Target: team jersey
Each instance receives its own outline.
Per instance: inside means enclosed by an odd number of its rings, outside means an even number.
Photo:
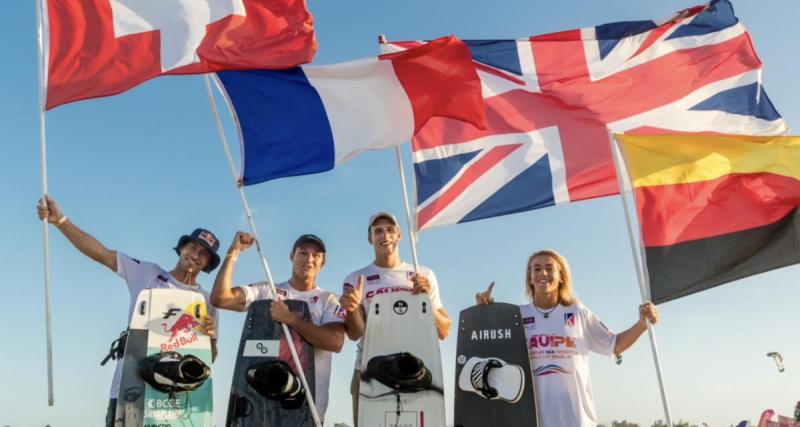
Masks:
[[[359,276],[364,275],[364,280],[361,303],[365,313],[368,313],[371,300],[375,295],[392,292],[410,292],[413,287],[412,278],[414,274],[414,268],[411,264],[405,263],[393,268],[383,268],[372,263],[367,266],[351,273],[345,279],[343,288],[353,287],[357,284]],[[426,267],[419,265],[419,274],[427,278],[431,286],[430,297],[432,306],[438,310],[442,305],[439,294],[439,288],[437,279],[433,271]],[[357,352],[355,364],[355,369],[359,369],[361,364],[361,357],[363,345],[363,335],[357,345]]]
[[[528,347],[535,387],[540,425],[544,427],[563,426],[592,427],[597,424],[588,365],[590,351],[604,355],[612,355],[616,342],[616,335],[607,329],[601,321],[581,303],[578,302],[571,306],[558,305],[551,310],[538,309],[531,304],[520,305]]]
[[[209,292],[198,285],[188,285],[183,283],[159,266],[150,262],[140,261],[117,251],[117,269],[116,274],[126,282],[130,296],[128,319],[129,325],[133,314],[133,310],[140,291],[147,289],[159,289],[163,288],[187,290],[202,294],[205,300],[208,314],[214,317],[216,325],[219,320],[216,309],[211,305]],[[123,364],[123,359],[118,359],[110,391],[110,398],[115,400],[118,396]]]
[[[341,307],[335,294],[317,287],[307,291],[299,291],[293,288],[286,282],[275,285],[279,297],[273,298],[271,289],[265,281],[241,287],[245,296],[245,311],[254,301],[269,299],[283,300],[288,299],[303,301],[308,304],[312,323],[316,325],[322,325],[330,323],[343,323],[345,319],[345,312]],[[315,405],[322,421],[328,404],[329,397],[329,385],[332,361],[332,352],[315,348],[314,358],[315,380]]]

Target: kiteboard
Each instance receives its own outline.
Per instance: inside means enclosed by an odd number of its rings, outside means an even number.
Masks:
[[[272,321],[270,308],[273,300],[263,300],[252,303],[246,317],[237,355],[228,407],[226,426],[235,427],[268,426],[272,427],[291,426],[302,427],[315,425],[298,376],[298,370],[292,358],[282,324]],[[292,331],[292,338],[309,387],[313,396],[315,392],[314,348],[296,332]],[[304,301],[284,300],[291,311],[302,315],[305,319],[310,320],[308,305]]]
[[[413,295],[403,292],[379,294],[372,298],[367,316],[360,370],[361,374],[358,411],[358,427],[410,427],[445,426],[445,408],[441,362],[438,337],[434,320],[434,309],[427,294]]]
[[[534,390],[527,344],[519,307],[513,304],[494,303],[487,305],[478,305],[464,310],[459,314],[456,362],[454,406],[454,426],[470,427],[475,426],[538,426]]]
[[[155,425],[213,426],[212,384],[210,373],[212,358],[210,337],[200,327],[205,323],[207,312],[204,296],[197,292],[175,289],[146,289],[139,293],[132,316],[125,351],[115,422],[116,427],[137,427]]]

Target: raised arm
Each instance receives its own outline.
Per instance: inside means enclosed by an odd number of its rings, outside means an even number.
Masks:
[[[659,315],[654,304],[647,302],[639,306],[639,319],[635,324],[626,330],[618,334],[617,333],[616,342],[614,350],[614,354],[619,355],[634,344],[638,339],[647,329],[647,320],[652,324],[656,324],[659,319]]]
[[[107,248],[96,239],[73,224],[62,212],[58,204],[50,196],[45,196],[44,200],[40,199],[37,208],[39,219],[42,220],[46,218],[48,222],[55,225],[73,245],[76,248],[82,253],[91,259],[107,267],[116,273],[117,269],[117,256],[116,252]]]
[[[239,287],[232,287],[234,267],[240,253],[250,247],[253,243],[254,239],[250,234],[240,231],[237,232],[225,257],[221,267],[216,277],[210,297],[212,305],[218,308],[236,311],[244,311],[246,301],[244,291]]]

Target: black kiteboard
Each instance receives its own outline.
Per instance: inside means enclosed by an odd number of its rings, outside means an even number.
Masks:
[[[456,427],[501,426],[529,426],[534,427],[538,425],[536,405],[527,344],[519,307],[513,304],[495,303],[488,305],[479,305],[461,311],[459,318],[456,360],[454,421]]]
[[[235,366],[227,414],[226,427],[283,426],[314,426],[314,422],[303,391],[298,395],[290,384],[294,381],[298,381],[298,371],[292,359],[288,343],[281,324],[271,319],[270,310],[272,300],[255,301],[250,307],[245,320]],[[314,373],[314,348],[295,331],[292,331],[292,338],[313,397],[315,384]],[[301,313],[305,319],[310,320],[308,305],[304,301],[286,300],[284,301],[292,312]],[[278,392],[284,381],[289,381],[285,387],[294,396],[288,400],[271,399],[264,396]],[[287,368],[293,374],[293,378],[286,378]]]

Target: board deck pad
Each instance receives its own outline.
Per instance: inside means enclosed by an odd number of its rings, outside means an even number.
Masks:
[[[362,374],[359,392],[358,427],[445,427],[445,404],[443,392],[443,377],[438,335],[435,327],[434,309],[427,295],[412,295],[406,292],[392,292],[378,295],[372,298],[367,319],[360,370]],[[422,360],[432,375],[432,389],[408,393],[399,393],[400,404],[398,409],[397,394],[390,388],[376,380],[365,380],[363,375],[371,358],[384,355],[407,352]]]
[[[456,360],[454,407],[454,426],[459,427],[498,426],[508,425],[538,427],[537,411],[528,350],[520,309],[516,304],[494,303],[489,305],[478,305],[464,310],[459,314]],[[472,379],[473,375],[479,376],[478,382],[485,380],[498,391],[498,396],[490,399],[474,389]],[[488,370],[488,375],[484,377],[482,368],[485,362],[492,359],[497,360],[495,367]]]
[[[185,355],[190,354],[200,359],[210,368],[212,364],[211,339],[201,329],[206,320],[207,308],[203,295],[197,292],[175,289],[146,289],[139,293],[131,320],[124,358],[115,425],[119,427],[140,427],[146,425],[162,425],[208,427],[213,427],[212,378],[208,378],[198,389],[190,392],[178,392],[172,400],[169,394],[163,393],[146,384],[138,374],[139,362],[148,356],[162,352],[172,351]]]
[[[268,426],[272,427],[293,426],[302,427],[315,425],[307,401],[304,400],[301,407],[289,410],[282,408],[279,402],[265,398],[253,389],[246,379],[246,373],[252,365],[277,359],[285,362],[297,373],[297,369],[291,355],[287,340],[281,324],[272,320],[270,311],[272,300],[254,301],[250,307],[245,321],[237,355],[228,407],[226,427],[243,427]],[[296,331],[292,331],[292,336],[311,394],[315,397],[314,347],[300,336]],[[304,301],[284,300],[290,310],[303,316],[307,320],[311,320],[308,306]]]

